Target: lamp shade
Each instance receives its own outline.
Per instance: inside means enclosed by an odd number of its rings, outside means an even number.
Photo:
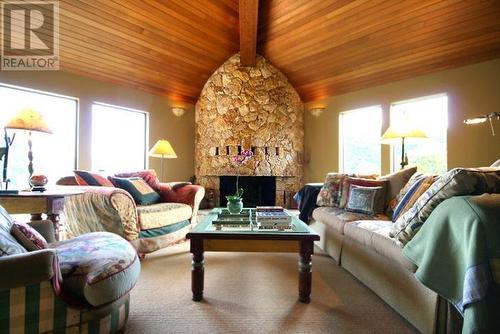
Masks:
[[[48,126],[42,115],[38,112],[32,109],[26,108],[19,111],[16,115],[4,128],[25,130],[42,132],[47,133],[53,133],[51,129]]]
[[[386,144],[390,144],[397,140],[404,138],[406,139],[409,138],[428,138],[424,131],[416,128],[400,126],[401,127],[390,126],[385,132],[382,136],[382,143]]]
[[[177,158],[177,156],[169,141],[162,139],[156,142],[149,152],[149,156],[153,157],[162,158]]]

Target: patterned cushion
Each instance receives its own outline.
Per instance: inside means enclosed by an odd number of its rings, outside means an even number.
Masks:
[[[388,181],[387,193],[386,196],[386,205],[388,205],[391,200],[397,197],[402,188],[407,184],[410,179],[417,171],[417,167],[409,167],[381,177],[378,179]]]
[[[137,211],[139,219],[140,229],[145,230],[157,228],[166,226],[181,222],[182,221],[191,219],[192,213],[192,209],[189,205],[181,203],[160,203],[156,204],[143,206],[138,206]]]
[[[156,170],[144,170],[142,171],[128,172],[115,174],[114,176],[117,177],[124,178],[139,177],[141,178],[149,184],[149,186],[156,190],[158,190],[159,186],[160,186],[160,182],[155,171]]]
[[[13,222],[9,214],[5,210],[1,205],[0,208],[0,257],[6,255],[11,255],[25,253],[27,252],[25,248],[20,245],[15,238],[11,235],[11,230]]]
[[[86,171],[81,170],[78,170],[74,171],[75,178],[78,185],[83,186],[89,185],[90,186],[101,186],[114,187],[114,185],[108,180],[106,176],[101,175],[97,173]]]
[[[411,176],[409,180],[403,187],[399,192],[396,197],[391,199],[388,204],[388,206],[386,210],[386,214],[390,217],[392,217],[395,208],[414,183],[425,175],[421,173],[416,173]]]
[[[433,184],[436,179],[434,176],[425,176],[427,177],[422,177],[416,180],[408,190],[401,200],[399,202],[395,208],[392,216],[392,220],[395,221],[412,207],[421,195]]]
[[[160,201],[160,196],[145,180],[140,177],[123,178],[115,177],[110,177],[114,184],[118,187],[125,190],[130,193],[134,200],[138,205],[148,205],[156,203]]]
[[[372,215],[383,212],[383,207],[381,207],[380,203],[383,203],[384,198],[382,197],[383,191],[383,187],[365,187],[354,185],[350,185],[350,193],[347,204],[345,209],[348,211],[357,212]]]
[[[376,212],[380,212],[380,206],[382,206],[382,212],[383,210],[385,197],[387,185],[388,181],[384,180],[376,180],[361,178],[357,178],[346,176],[343,181],[341,192],[341,196],[339,206],[340,208],[344,208],[347,204],[349,198],[350,190],[351,185],[355,185],[367,187],[382,187],[381,196],[381,202],[377,204],[377,208]]]
[[[29,251],[33,251],[47,248],[47,242],[43,236],[30,226],[27,224],[18,222],[14,222],[14,223],[11,229],[11,233],[21,245]]]
[[[326,177],[325,181],[318,195],[317,200],[317,206],[338,206],[340,201],[340,192],[343,180],[346,174],[334,173],[328,173]]]
[[[105,304],[116,300],[130,291],[137,281],[140,273],[140,264],[135,249],[126,241],[113,233],[103,232],[95,232],[86,234],[67,240],[50,244],[50,246],[56,248],[63,277],[63,290],[72,292],[78,297],[83,298],[92,305],[96,306]]]
[[[416,202],[407,212],[399,217],[395,223],[391,233],[391,237],[401,244],[405,244],[413,238],[435,207],[443,201],[454,196],[471,195],[476,195],[486,193],[500,193],[500,168],[489,168],[475,169],[457,168],[450,171],[438,179]]]

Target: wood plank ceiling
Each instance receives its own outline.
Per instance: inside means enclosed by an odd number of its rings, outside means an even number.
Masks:
[[[326,97],[440,70],[500,57],[500,0],[407,0],[403,1],[381,0],[262,0],[259,6],[258,51],[284,72],[305,101],[312,101]],[[175,101],[195,102],[204,84],[213,71],[239,49],[238,0],[62,0],[61,5],[60,48],[61,70],[141,89],[168,97]]]

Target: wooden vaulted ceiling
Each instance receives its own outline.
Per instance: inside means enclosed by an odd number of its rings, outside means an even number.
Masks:
[[[440,70],[500,57],[500,0],[408,0],[402,1],[380,0],[260,0],[256,50],[286,74],[304,101],[312,101],[326,97]],[[239,17],[248,17],[240,12],[238,0],[62,0],[60,4],[60,48],[61,70],[133,87],[168,97],[175,101],[195,102],[209,76],[229,57],[240,50]],[[241,0],[244,4],[242,8],[256,8],[248,5],[249,0]]]

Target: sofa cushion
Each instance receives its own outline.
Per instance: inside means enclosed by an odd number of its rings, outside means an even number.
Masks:
[[[381,177],[378,179],[388,181],[386,197],[386,205],[388,205],[391,200],[397,197],[402,188],[407,184],[410,179],[417,171],[417,167],[410,167],[392,173]]]
[[[141,178],[149,184],[153,189],[158,190],[160,185],[160,182],[155,171],[155,170],[150,169],[152,170],[146,170],[130,172],[121,173],[115,174],[115,177],[126,178],[135,177],[139,177]]]
[[[80,170],[75,170],[74,173],[75,179],[78,185],[83,186],[102,186],[111,187],[115,186],[111,183],[111,181],[107,179],[107,177],[98,173]]]
[[[47,247],[47,242],[43,236],[33,228],[27,224],[19,222],[14,222],[11,229],[11,233],[21,245],[29,251],[33,251],[37,250],[46,249]]]
[[[110,180],[118,187],[130,193],[134,200],[136,204],[141,205],[150,205],[156,203],[160,201],[160,195],[143,179],[139,177],[124,178],[114,177],[110,177]]]
[[[403,255],[402,249],[394,240],[389,237],[392,225],[392,221],[368,220],[359,220],[346,225],[344,231],[345,236],[350,238],[360,243],[381,255],[392,260],[401,266],[412,272],[416,272],[416,266]]]
[[[339,208],[333,207],[317,207],[313,212],[313,220],[321,222],[332,228],[341,234],[344,234],[344,226],[348,223],[359,220],[389,220],[386,216],[382,214],[375,215],[373,216],[361,213],[349,212]]]
[[[22,246],[21,246],[11,233],[13,222],[9,214],[5,210],[1,205],[0,208],[0,256],[11,255],[25,253],[28,251]]]
[[[72,239],[50,244],[51,247],[56,248],[63,278],[63,290],[85,300],[93,306],[99,306],[116,300],[130,291],[137,281],[140,273],[140,262],[134,248],[124,239],[112,233],[104,232],[95,232],[81,235]]]
[[[382,191],[378,197],[377,210],[375,211],[379,212],[383,211],[385,199],[385,197],[388,181],[384,180],[376,180],[364,178],[358,178],[346,176],[343,180],[341,191],[339,207],[344,209],[347,204],[349,198],[351,185],[354,185],[368,187],[382,187]]]
[[[434,183],[437,178],[433,176],[425,176],[420,178],[414,182],[408,190],[397,204],[395,208],[392,216],[392,220],[395,221],[402,215],[411,208],[422,194]]]
[[[403,245],[410,241],[424,223],[436,206],[445,200],[454,196],[469,195],[477,195],[485,193],[500,193],[500,168],[483,168],[479,169],[467,168],[457,168],[451,170],[436,181],[432,185],[416,202],[408,211],[397,219],[393,226],[390,236]]]
[[[346,176],[346,174],[338,173],[328,173],[324,183],[318,194],[316,204],[319,206],[338,206],[340,201],[340,193],[344,177]]]
[[[396,196],[396,197],[391,199],[388,204],[386,211],[386,215],[390,217],[392,219],[394,211],[394,210],[398,204],[404,196],[413,185],[416,182],[421,178],[425,176],[424,174],[420,173],[416,173],[411,176],[409,180],[402,188]]]
[[[350,190],[350,195],[345,210],[353,212],[365,213],[363,214],[373,215],[377,213],[381,213],[383,209],[380,204],[383,200],[382,196],[383,194],[383,187],[364,187],[355,185],[351,185]]]
[[[142,206],[138,206],[137,211],[141,230],[148,230],[170,225],[186,220],[190,220],[192,215],[192,209],[189,205],[181,203],[159,203],[157,204]]]

